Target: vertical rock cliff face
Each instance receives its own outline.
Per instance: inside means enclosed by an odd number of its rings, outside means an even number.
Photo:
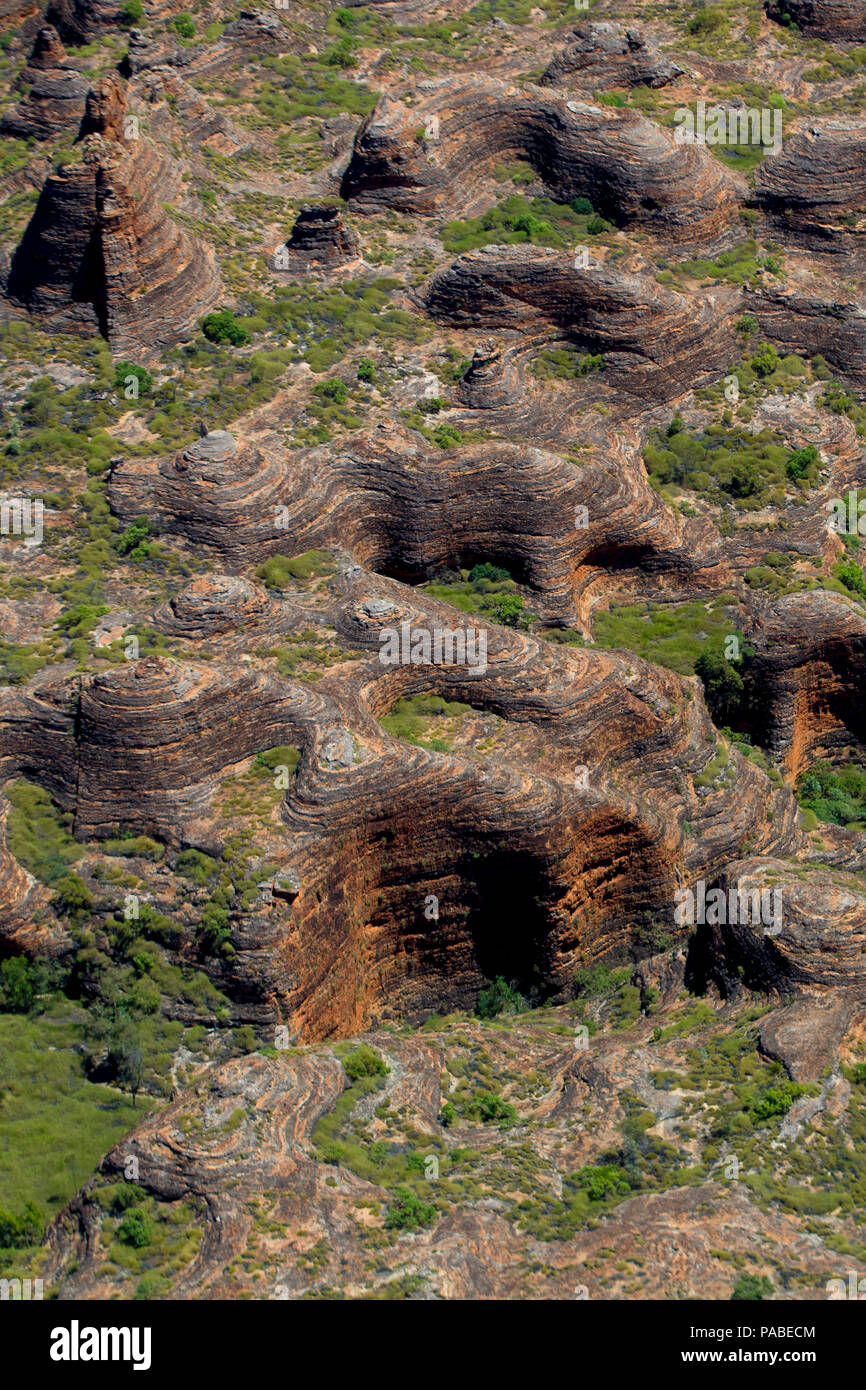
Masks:
[[[866,741],[866,716],[862,696],[866,666],[866,619],[855,605],[841,596],[821,592],[793,594],[778,600],[759,615],[748,637],[756,652],[747,669],[747,687],[756,716],[755,731],[761,743],[783,758],[792,775],[797,776],[815,760],[846,746]]]
[[[109,77],[90,93],[81,129],[81,159],[46,179],[37,207],[12,260],[7,289],[10,298],[58,329],[102,333],[116,350],[148,353],[181,340],[191,332],[198,317],[213,304],[220,290],[213,252],[172,221],[162,205],[177,191],[175,176],[155,148],[143,139],[126,138],[124,93],[119,77]]]

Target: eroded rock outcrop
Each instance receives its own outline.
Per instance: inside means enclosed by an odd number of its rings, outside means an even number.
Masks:
[[[777,230],[793,241],[818,250],[853,250],[866,201],[866,123],[853,119],[823,119],[786,136],[783,148],[778,154],[765,156],[757,171],[754,196],[755,202],[769,217]]]
[[[556,198],[564,202],[585,195],[603,215],[623,224],[639,226],[676,242],[703,243],[714,242],[737,215],[736,181],[698,144],[677,144],[668,132],[634,112],[567,100],[548,89],[512,87],[487,79],[463,79],[455,89],[454,81],[422,83],[413,106],[384,97],[360,128],[341,190],[360,209],[393,209],[424,214],[458,211],[472,201],[480,178],[497,161],[514,157],[528,161]]]
[[[680,395],[690,385],[723,371],[733,352],[724,297],[713,295],[693,300],[658,285],[648,269],[627,273],[603,263],[578,268],[572,253],[513,246],[489,246],[462,256],[434,277],[424,296],[425,309],[435,318],[452,324],[514,329],[530,334],[545,326],[563,330],[584,351],[603,355],[605,371],[615,376],[621,389],[659,399]]]
[[[453,1179],[447,1203],[406,1240],[395,1239],[384,1225],[391,1195],[386,1174],[361,1174],[348,1155],[324,1151],[316,1123],[353,1102],[339,1057],[330,1048],[234,1058],[187,1088],[107,1154],[98,1171],[50,1228],[46,1277],[62,1299],[132,1297],[137,1277],[107,1258],[114,1228],[104,1209],[134,1154],[141,1187],[155,1199],[157,1214],[176,1229],[195,1222],[202,1237],[194,1256],[165,1275],[168,1298],[260,1298],[264,1289],[281,1298],[323,1297],[336,1287],[349,1298],[489,1299],[586,1299],[729,1298],[742,1264],[779,1280],[778,1260],[798,1274],[784,1298],[827,1299],[840,1257],[819,1235],[799,1229],[779,1204],[761,1204],[742,1182],[708,1180],[630,1196],[607,1210],[602,1221],[568,1223],[574,1168],[599,1161],[620,1142],[618,1090],[628,1081],[659,1115],[665,1134],[674,1132],[676,1100],[653,1089],[648,1071],[676,1060],[669,1046],[647,1043],[647,1023],[577,1055],[572,1040],[502,1020],[485,1034],[469,1019],[458,1047],[449,1031],[406,1038],[383,1032],[364,1036],[388,1068],[376,1098],[380,1111],[398,1112],[412,1138],[352,1107],[354,1131],[386,1143],[392,1165],[414,1153],[433,1157]],[[442,1080],[481,1047],[496,1084],[518,1108],[520,1126],[511,1132],[471,1122],[448,1130],[441,1122]],[[460,1151],[473,1150],[471,1200],[460,1191]],[[514,1061],[516,1053],[532,1067],[533,1093],[520,1092]],[[866,1266],[848,1254],[845,1267],[859,1275]],[[375,1265],[368,1256],[371,1231],[378,1237]],[[569,1032],[564,1015],[553,1014],[561,1033]],[[407,1255],[411,1256],[412,1284],[405,1285]],[[533,1217],[540,1208],[550,1224],[540,1226]],[[503,1199],[518,1183],[519,1202]]]
[[[124,94],[119,78],[109,76],[90,93],[82,125],[81,158],[47,178],[35,211],[12,260],[7,287],[8,297],[57,329],[104,334],[114,349],[148,355],[189,335],[199,316],[217,299],[219,284],[213,252],[171,219],[163,205],[179,192],[176,173],[146,139],[126,138]]]
[[[699,927],[697,952],[709,951],[712,975],[725,993],[737,987],[741,980],[751,987],[790,996],[805,990],[831,990],[859,1009],[866,1004],[866,899],[855,876],[813,866],[808,875],[780,859],[754,857],[727,865],[717,883],[725,896],[767,893],[771,909],[762,919],[754,908],[726,911],[726,922]]]
[[[811,293],[805,288],[746,290],[743,299],[744,307],[754,314],[765,334],[788,351],[810,356],[818,354],[857,383],[866,383],[866,313],[857,299],[847,291],[844,299],[836,300],[819,291]]]
[[[469,365],[457,386],[457,393],[461,401],[473,409],[496,409],[516,404],[526,390],[526,382],[518,361],[492,339],[476,347]]]
[[[65,41],[77,44],[85,44],[102,34],[125,28],[126,22],[124,0],[50,0],[46,17],[57,29]],[[147,20],[151,23],[163,22],[184,10],[184,0],[147,0],[144,9]]]
[[[305,206],[299,213],[287,242],[278,252],[271,263],[273,268],[294,273],[309,270],[328,270],[357,259],[360,253],[360,240],[356,232],[345,224],[340,208],[333,206]]]
[[[765,9],[769,17],[779,23],[786,25],[792,22],[805,33],[828,39],[839,39],[845,41],[862,41],[866,36],[866,4],[861,0],[766,0]]]
[[[9,804],[5,799],[0,799],[0,958],[10,954],[24,953],[36,956],[53,956],[70,949],[72,945],[70,934],[49,909],[50,894],[44,886],[38,883],[17,861],[7,847],[7,823]]]
[[[757,614],[748,636],[755,653],[747,667],[747,684],[756,719],[755,730],[758,741],[782,759],[794,777],[806,769],[816,757],[824,757],[849,744],[866,742],[866,716],[862,696],[866,667],[866,617],[855,604],[838,595],[817,591],[784,596]]]
[[[5,112],[0,123],[0,133],[24,138],[47,139],[60,132],[77,130],[84,115],[88,86],[87,79],[66,61],[66,52],[55,29],[49,25],[39,30],[28,62],[18,82],[27,87],[26,93],[16,106]]]
[[[613,574],[625,586],[640,568],[649,582],[697,593],[723,585],[729,578],[718,537],[705,521],[686,521],[668,508],[648,485],[636,441],[614,440],[578,470],[552,452],[499,441],[477,443],[445,456],[412,431],[392,422],[354,439],[339,450],[324,446],[289,454],[272,434],[241,441],[217,431],[169,459],[130,459],[112,472],[109,487],[110,504],[125,519],[132,520],[146,508],[156,525],[212,549],[238,570],[278,553],[293,554],[317,548],[349,550],[361,563],[414,582],[481,556],[504,561],[532,588],[538,609],[557,622],[584,621],[597,592]]]
[[[677,80],[685,70],[658,52],[636,27],[624,29],[609,22],[591,22],[575,28],[565,49],[554,57],[540,79],[540,85],[586,85],[594,88],[631,87],[643,84],[657,89]]]

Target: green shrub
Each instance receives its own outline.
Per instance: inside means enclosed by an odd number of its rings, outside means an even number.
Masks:
[[[866,597],[866,578],[861,568],[852,561],[847,562],[838,562],[834,565],[833,572],[836,578],[840,580],[849,591],[861,597]]]
[[[192,16],[186,13],[182,13],[173,17],[170,22],[175,31],[181,38],[190,39],[194,37],[196,32],[196,27]]]
[[[573,1175],[573,1181],[586,1192],[591,1201],[600,1202],[616,1196],[627,1195],[631,1189],[628,1181],[618,1166],[602,1164],[583,1167]]]
[[[790,456],[786,464],[786,473],[788,477],[795,481],[811,475],[814,470],[814,466],[820,461],[820,456],[815,445],[809,445],[803,448],[794,451]]]
[[[152,1237],[152,1223],[146,1212],[141,1208],[130,1208],[126,1213],[118,1228],[117,1233],[119,1240],[137,1250],[150,1244]]]
[[[384,1076],[388,1074],[389,1069],[381,1056],[366,1044],[362,1044],[343,1059],[343,1065],[351,1083],[366,1077]]]
[[[146,368],[128,361],[122,361],[115,364],[115,372],[114,383],[117,390],[122,393],[126,391],[130,384],[130,378],[134,378],[137,385],[137,393],[139,398],[150,394],[153,384],[153,378],[151,374]]]
[[[432,436],[433,442],[440,448],[444,450],[459,446],[462,442],[462,434],[449,424],[442,423],[437,427]]]
[[[858,760],[835,767],[829,761],[819,760],[798,779],[795,790],[798,801],[803,808],[812,812],[820,821],[859,828],[860,824],[866,822],[866,767]]]
[[[34,978],[34,971],[24,956],[14,956],[2,961],[0,965],[0,1007],[3,1011],[13,1013],[29,1013],[36,998],[36,984]]]
[[[75,921],[82,919],[94,907],[94,898],[84,881],[78,875],[70,873],[59,879],[55,885],[55,896],[54,901],[59,911]]]
[[[436,1206],[425,1202],[407,1187],[397,1185],[394,1189],[384,1224],[387,1230],[412,1231],[418,1230],[433,1223],[437,1215]]]
[[[518,991],[510,986],[501,975],[480,990],[476,1007],[476,1014],[482,1018],[492,1019],[503,1012],[512,1013],[520,1012],[525,1006],[525,1001]]]
[[[0,1209],[0,1247],[25,1248],[39,1244],[43,1235],[46,1219],[45,1213],[33,1203],[29,1201],[24,1204],[23,1214],[19,1215]]]
[[[465,1108],[465,1112],[468,1118],[475,1119],[485,1124],[494,1124],[504,1128],[517,1122],[517,1115],[515,1107],[493,1092],[480,1090],[472,1098]]]
[[[772,1282],[765,1276],[759,1276],[749,1273],[743,1273],[738,1279],[730,1295],[731,1301],[759,1301],[772,1296],[774,1289]]]
[[[195,849],[190,848],[182,851],[178,856],[174,866],[175,872],[191,880],[199,886],[205,886],[209,883],[217,869],[217,861],[213,857]]]
[[[342,404],[347,400],[348,394],[347,388],[344,382],[337,378],[315,383],[313,387],[313,393],[323,399],[332,401],[338,404]]]
[[[228,309],[224,309],[207,314],[201,324],[203,334],[209,341],[219,344],[228,344],[235,347],[243,346],[251,341],[251,336],[237,321],[232,311]]]
[[[119,12],[118,18],[120,23],[123,27],[132,27],[141,24],[145,17],[143,5],[140,0],[124,0],[124,3]]]

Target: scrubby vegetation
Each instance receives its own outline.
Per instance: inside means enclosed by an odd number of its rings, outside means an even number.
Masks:
[[[814,447],[790,451],[779,435],[768,429],[753,433],[741,426],[709,425],[704,432],[696,435],[687,430],[679,417],[674,417],[666,432],[655,431],[643,453],[650,479],[659,487],[673,485],[699,493],[715,503],[728,503],[742,509],[755,509],[771,503],[781,505],[790,486],[805,488],[816,485],[821,459]]]
[[[574,246],[585,237],[597,236],[609,229],[609,224],[596,214],[587,198],[578,198],[567,204],[559,204],[545,197],[529,198],[514,194],[479,217],[447,222],[440,233],[445,250],[452,254],[460,254],[490,244],[512,245],[529,243],[554,248]]]
[[[796,794],[801,806],[815,815],[818,820],[845,826],[861,831],[866,830],[866,765],[860,758],[835,766],[829,761],[819,761],[799,777],[796,786]]]

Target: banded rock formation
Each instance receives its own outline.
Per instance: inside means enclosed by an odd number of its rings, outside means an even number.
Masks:
[[[69,949],[72,943],[68,932],[48,909],[50,894],[17,861],[7,847],[7,821],[9,805],[4,799],[0,801],[0,958],[13,954],[44,955],[53,956]]]
[[[818,757],[825,757],[845,746],[866,741],[866,714],[861,693],[866,669],[866,618],[853,602],[821,590],[783,596],[758,614],[749,629],[749,644],[755,649],[746,672],[747,687],[755,713],[755,735],[761,744],[783,759],[794,777],[806,769]]]
[[[335,206],[304,206],[299,213],[287,243],[277,252],[271,267],[293,273],[308,270],[328,270],[357,259],[360,253],[360,240],[356,232],[345,225],[340,209]]]
[[[565,1229],[548,1239],[501,1199],[516,1187],[515,1161],[522,1163],[519,1191],[540,1199],[551,1215],[567,1212],[567,1178],[579,1164],[595,1162],[616,1143],[623,1078],[662,1117],[670,1114],[670,1096],[654,1089],[649,1070],[677,1060],[663,1044],[647,1045],[650,1024],[593,1046],[594,1057],[575,1052],[570,1040],[517,1025],[482,1032],[471,1019],[465,1026],[465,1051],[447,1033],[417,1038],[374,1033],[363,1040],[378,1049],[389,1071],[375,1100],[404,1116],[420,1152],[433,1152],[459,1176],[459,1148],[476,1147],[471,1202],[455,1184],[447,1208],[411,1236],[412,1291],[415,1298],[476,1299],[574,1299],[576,1278],[592,1299],[670,1298],[672,1282],[683,1298],[729,1298],[740,1264],[776,1275],[780,1250],[798,1277],[787,1298],[826,1298],[828,1281],[839,1273],[839,1256],[818,1236],[793,1227],[789,1212],[756,1203],[743,1183],[711,1182],[630,1196],[586,1230]],[[112,1237],[105,1216],[105,1188],[121,1180],[131,1153],[138,1160],[139,1182],[166,1218],[198,1222],[204,1233],[193,1259],[166,1274],[167,1298],[259,1298],[263,1287],[292,1300],[338,1288],[348,1297],[405,1297],[406,1243],[380,1239],[374,1265],[369,1256],[370,1232],[382,1229],[389,1188],[341,1163],[325,1163],[315,1126],[346,1094],[349,1079],[331,1048],[230,1059],[151,1116],[106,1155],[97,1173],[50,1228],[46,1278],[62,1299],[132,1297],[136,1280],[108,1256]],[[494,1144],[479,1123],[448,1131],[438,1119],[447,1065],[463,1066],[471,1045],[484,1046],[486,1060],[519,1110],[518,1138],[500,1131]],[[406,1136],[367,1121],[356,1106],[353,1119],[366,1136],[385,1134],[393,1158],[407,1154]],[[515,1050],[531,1065],[536,1085],[530,1098],[513,1087]],[[845,1263],[859,1276],[866,1266],[849,1254]]]
[[[838,370],[860,384],[866,383],[866,313],[857,300],[849,295],[843,300],[830,300],[825,293],[810,293],[797,289],[790,290],[762,288],[758,291],[744,290],[743,306],[755,315],[765,334],[788,351],[810,356],[820,354]]]
[[[804,990],[833,991],[829,998],[845,998],[852,1007],[866,1013],[866,899],[854,875],[813,868],[807,877],[780,859],[754,857],[727,865],[718,882],[725,895],[731,890],[747,894],[765,891],[778,893],[778,923],[768,924],[754,919],[734,921],[700,927],[698,950],[707,950],[711,958],[714,978],[725,993],[737,988],[742,979],[751,987],[788,996]]]
[[[821,38],[848,41],[861,41],[866,38],[866,5],[863,0],[765,0],[765,10],[770,18],[782,24],[793,23],[807,34],[814,34]]]
[[[719,541],[706,521],[687,521],[669,509],[649,486],[636,444],[614,441],[578,470],[550,451],[496,441],[482,442],[444,456],[416,434],[393,422],[354,438],[339,450],[323,446],[290,454],[270,435],[236,444],[232,437],[206,458],[199,443],[168,459],[130,459],[112,471],[108,492],[113,510],[130,522],[146,510],[156,526],[213,549],[229,567],[242,569],[278,553],[293,554],[312,549],[346,549],[359,562],[410,581],[429,578],[439,570],[489,558],[511,565],[534,591],[534,605],[555,622],[583,621],[598,588],[613,573],[622,584],[640,568],[651,586],[669,584],[687,592],[706,592],[729,581]]]
[[[406,599],[405,587],[355,570],[340,576],[329,621],[344,642],[368,653],[311,686],[271,676],[227,658],[201,665],[149,656],[97,676],[44,675],[0,696],[0,772],[32,774],[73,815],[77,835],[104,836],[131,824],[172,844],[214,842],[213,797],[220,777],[257,751],[288,743],[302,749],[297,775],[281,809],[280,861],[293,867],[296,888],[290,906],[268,905],[237,923],[234,987],[312,1038],[353,1030],[383,1010],[418,1018],[442,1004],[467,1007],[486,978],[538,979],[551,992],[567,990],[575,965],[622,949],[642,919],[671,920],[676,876],[716,875],[749,832],[759,853],[792,853],[801,845],[793,800],[744,759],[732,759],[732,776],[714,788],[690,787],[712,756],[714,736],[696,686],[626,654],[562,648],[494,626],[486,629],[486,665],[386,665],[379,660],[382,627],[405,620],[411,629],[474,632],[473,620],[425,594]],[[395,702],[432,687],[434,692],[510,722],[512,732],[502,755],[491,761],[412,748],[385,734],[377,721]],[[421,910],[430,892],[443,904],[433,927]],[[234,587],[222,603],[246,605],[246,592]],[[243,652],[244,626],[234,626],[235,653]],[[574,768],[589,769],[587,786],[575,785]],[[515,930],[500,930],[505,905]]]
[[[8,297],[58,330],[104,334],[114,350],[149,356],[159,347],[173,344],[191,333],[197,318],[214,303],[220,290],[213,252],[175,223],[162,207],[177,191],[177,181],[169,165],[145,139],[124,139],[124,97],[119,77],[108,77],[90,93],[82,126],[82,159],[47,177],[34,214],[12,259],[7,288]]]
[[[124,0],[49,0],[46,19],[55,26],[64,40],[76,44],[85,44],[102,34],[125,27]],[[162,22],[185,10],[184,0],[145,0],[144,9],[148,23]]]
[[[825,118],[786,136],[781,152],[762,159],[756,175],[754,201],[766,214],[776,228],[791,240],[817,250],[837,250],[850,249],[866,204],[866,123],[857,120]]]
[[[613,221],[644,228],[677,243],[708,244],[717,240],[737,215],[737,188],[734,178],[698,144],[678,144],[666,130],[634,112],[569,101],[548,89],[511,87],[495,80],[464,78],[456,88],[452,80],[419,84],[419,100],[410,106],[385,96],[359,129],[341,191],[361,209],[394,209],[422,214],[461,210],[477,196],[478,180],[497,161],[510,158],[528,161],[558,201],[587,196],[597,210]]]
[[[686,70],[662,55],[646,41],[642,33],[636,28],[622,29],[608,22],[591,22],[575,28],[565,49],[555,56],[540,79],[540,86],[561,85],[586,85],[596,89],[643,85],[659,88],[677,80]]]
[[[605,372],[611,372],[622,389],[657,400],[676,397],[690,386],[722,373],[733,352],[724,296],[712,294],[696,300],[659,286],[649,273],[625,273],[604,263],[576,269],[573,254],[519,246],[488,246],[460,257],[448,268],[435,275],[424,296],[425,308],[435,318],[453,324],[536,332],[545,325],[564,330],[582,350],[603,355]]]
[[[48,139],[59,132],[77,130],[84,115],[88,86],[87,80],[66,61],[66,52],[55,29],[49,25],[39,29],[31,55],[18,81],[29,89],[16,106],[5,112],[0,123],[0,133],[23,138]]]

